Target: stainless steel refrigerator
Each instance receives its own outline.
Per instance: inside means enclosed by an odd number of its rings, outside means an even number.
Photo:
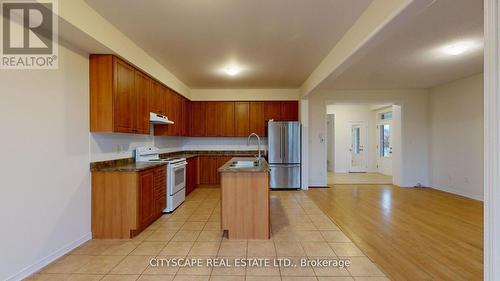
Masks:
[[[271,189],[297,189],[301,187],[301,123],[296,121],[282,122],[268,121],[268,161],[271,169],[270,178],[270,185]]]

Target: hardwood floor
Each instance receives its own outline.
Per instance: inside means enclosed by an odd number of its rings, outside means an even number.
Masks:
[[[326,213],[335,221],[349,238],[393,280],[483,280],[483,203],[478,201],[431,189],[400,188],[392,185],[339,185],[326,189],[311,189],[305,193]]]
[[[379,173],[340,173],[328,172],[328,185],[343,184],[392,184],[392,177]]]

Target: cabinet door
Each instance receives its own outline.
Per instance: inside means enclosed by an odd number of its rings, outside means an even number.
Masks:
[[[198,137],[207,135],[206,134],[206,107],[204,102],[192,102],[191,107],[191,129],[190,135]]]
[[[235,135],[238,136],[248,136],[250,133],[250,103],[248,102],[236,102],[235,105]]]
[[[205,120],[206,128],[206,132],[205,136],[219,136],[219,117],[220,115],[218,113],[219,107],[217,102],[206,102],[206,111]]]
[[[181,112],[181,121],[180,125],[179,136],[186,136],[188,135],[187,131],[188,111],[188,102],[186,98],[182,97],[180,97],[182,111]]]
[[[298,102],[296,101],[285,101],[281,103],[281,120],[286,121],[298,121]]]
[[[135,115],[134,84],[134,68],[122,61],[115,58],[114,63],[114,132],[132,133],[133,131]]]
[[[163,98],[163,91],[162,87],[163,87],[161,84],[155,81],[152,81],[152,88],[150,98],[150,112],[156,113],[159,114],[164,114],[163,111],[163,103],[164,105]]]
[[[154,178],[154,174],[152,170],[147,170],[139,173],[138,201],[138,206],[139,214],[138,218],[140,227],[143,227],[149,224],[155,217],[155,201]]]
[[[135,115],[133,133],[149,134],[149,128],[150,124],[149,119],[149,98],[151,95],[151,79],[139,71],[136,70],[135,73],[134,83]]]
[[[186,118],[184,126],[185,134],[183,135],[187,136],[191,136],[191,132],[192,116],[191,111],[192,113],[192,103],[190,100],[186,99],[185,100],[186,106],[186,110],[185,114]]]
[[[233,102],[219,102],[218,104],[219,122],[219,136],[226,137],[230,137],[235,135],[235,103]]]
[[[167,116],[171,121],[172,119],[172,113],[174,109],[173,100],[171,90],[164,86],[162,86],[162,109],[163,115]]]
[[[186,195],[193,191],[196,187],[197,183],[197,170],[198,162],[197,157],[187,158],[187,168],[186,189]]]
[[[259,135],[260,136],[264,136],[265,134],[265,128],[264,107],[264,103],[262,102],[251,102],[250,105],[250,133],[255,133]]]
[[[265,102],[264,107],[264,117],[265,121],[267,121],[273,119],[277,121],[281,120],[281,102],[278,102],[274,101],[272,102]]]
[[[154,169],[154,173],[155,197],[156,202],[155,203],[155,217],[159,216],[165,210],[166,206],[166,168],[164,167],[159,167]]]
[[[200,184],[205,185],[212,185],[217,184],[217,157],[203,156],[199,158],[199,168],[200,166],[199,174],[199,178]]]

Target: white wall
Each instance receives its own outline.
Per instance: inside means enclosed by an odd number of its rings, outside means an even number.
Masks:
[[[376,170],[376,159],[374,153],[375,150],[374,145],[375,123],[374,114],[369,105],[353,105],[336,104],[327,106],[327,114],[335,114],[334,123],[334,144],[334,160],[335,172],[340,173],[347,173],[350,169],[350,153],[349,149],[351,148],[351,128],[352,122],[362,122],[367,126],[366,139],[365,154],[367,162],[367,171],[372,172]],[[327,140],[328,146],[330,146],[330,142]]]
[[[430,185],[435,188],[473,198],[483,200],[483,75],[480,74],[439,86],[430,90],[430,128],[431,132],[430,153],[431,172],[430,177]]]
[[[90,183],[89,160],[88,69],[87,54],[70,47],[59,46],[59,70],[0,70],[0,83],[2,90],[0,97],[0,126],[2,130],[0,141],[3,159],[0,163],[0,170],[2,182],[2,194],[0,198],[0,220],[2,224],[0,235],[0,280],[12,279],[16,280],[46,264],[75,246],[90,238]]]
[[[321,141],[326,135],[326,105],[335,103],[368,104],[397,104],[393,112],[393,118],[400,120],[401,124],[393,122],[394,129],[401,128],[401,140],[393,141],[393,152],[399,156],[393,158],[393,182],[400,186],[413,186],[419,183],[425,185],[429,184],[428,169],[429,138],[428,125],[428,90],[383,90],[359,91],[325,91],[312,94],[309,98],[309,148],[308,152],[309,162],[309,185],[326,185],[326,143]]]

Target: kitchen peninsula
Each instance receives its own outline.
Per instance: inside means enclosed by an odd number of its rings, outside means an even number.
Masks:
[[[259,162],[256,158],[246,157],[233,158],[217,170],[221,173],[221,197],[222,229],[228,231],[228,239],[270,239],[270,212],[269,205],[270,201],[269,176],[269,165],[263,157]]]

